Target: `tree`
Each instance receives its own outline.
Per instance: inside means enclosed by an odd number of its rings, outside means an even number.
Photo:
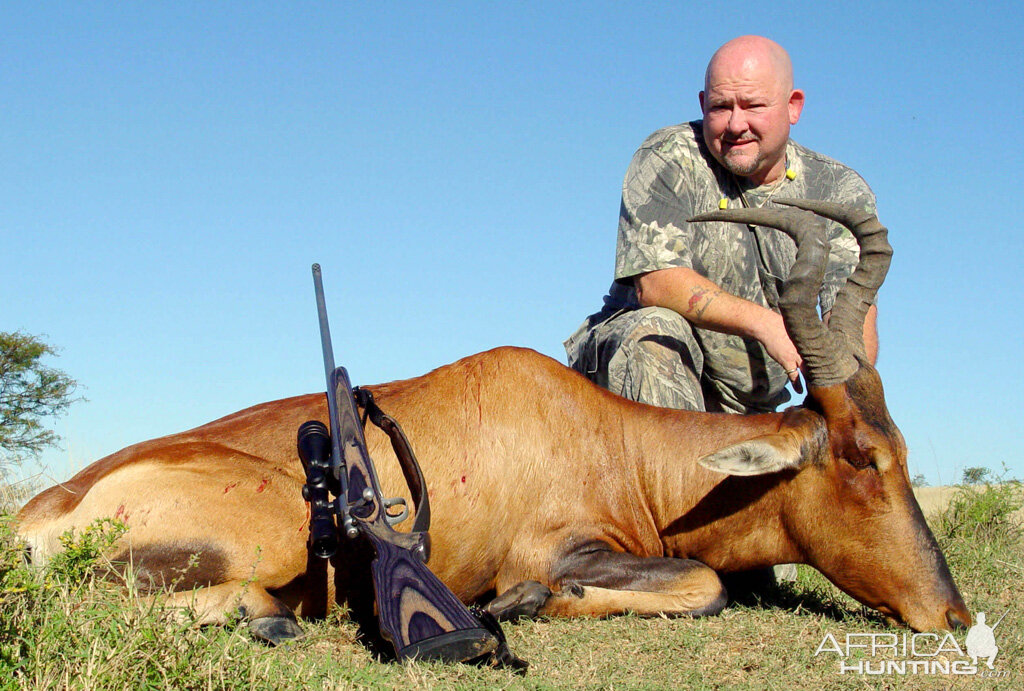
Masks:
[[[911,487],[927,487],[928,483],[926,478],[924,474],[919,473],[912,477],[911,482]]]
[[[991,469],[984,467],[970,467],[963,470],[962,484],[971,485],[980,484],[986,482],[991,475]]]
[[[47,418],[63,414],[75,399],[74,394],[78,383],[62,371],[46,366],[42,361],[45,356],[56,356],[55,349],[37,337],[20,332],[0,332],[0,473],[20,464],[27,456],[34,455],[58,442],[60,437],[52,431],[44,428],[41,421]]]

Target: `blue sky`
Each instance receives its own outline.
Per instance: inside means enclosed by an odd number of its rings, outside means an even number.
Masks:
[[[324,388],[309,265],[322,263],[337,358],[358,384],[415,376],[469,354],[503,344],[525,345],[564,361],[561,341],[599,304],[612,273],[620,185],[633,151],[652,130],[699,116],[697,98],[707,60],[720,43],[747,32],[768,35],[789,49],[808,102],[793,138],[856,168],[872,185],[897,255],[880,299],[881,371],[891,412],[909,442],[911,470],[934,484],[957,481],[965,467],[987,466],[1024,477],[1018,426],[1024,407],[1024,378],[1021,374],[1024,203],[1013,188],[1020,170],[1024,11],[1017,3],[771,3],[613,3],[4,3],[0,57],[0,329],[42,334],[62,351],[55,364],[79,380],[86,398],[55,425],[65,444],[42,459],[54,480],[131,443],[189,428],[259,402]]]

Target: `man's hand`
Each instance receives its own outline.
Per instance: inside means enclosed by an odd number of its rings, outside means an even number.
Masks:
[[[798,394],[804,393],[800,378],[800,369],[802,365],[802,358],[788,335],[781,316],[770,310],[765,310],[768,314],[764,316],[764,320],[757,328],[759,335],[754,336],[764,347],[767,353],[783,367],[795,390]]]
[[[800,383],[800,369],[802,359],[788,335],[780,315],[771,310],[727,293],[705,277],[688,268],[675,267],[643,274],[633,279],[641,306],[659,306],[674,310],[697,327],[755,339],[763,345],[767,353],[783,367],[798,393],[804,392]]]

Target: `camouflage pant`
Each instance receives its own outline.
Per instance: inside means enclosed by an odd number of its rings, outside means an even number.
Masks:
[[[704,396],[700,382],[704,358],[688,322],[674,311],[657,307],[618,312],[603,320],[597,315],[586,323],[565,344],[571,366],[599,385],[627,398],[663,407],[696,410],[705,410]]]
[[[745,413],[771,411],[785,393],[775,390],[763,401],[753,401],[748,394],[742,404],[731,390],[733,383],[711,381],[706,373],[704,352],[689,322],[674,311],[658,306],[593,315],[565,343],[569,365],[599,385],[626,398],[663,407],[703,411]],[[749,390],[758,388],[741,382],[741,389]]]

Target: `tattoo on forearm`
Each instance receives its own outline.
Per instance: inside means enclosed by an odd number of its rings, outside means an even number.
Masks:
[[[713,300],[721,294],[721,290],[711,290],[700,287],[696,287],[692,289],[692,295],[688,302],[687,311],[699,318],[701,318]]]

